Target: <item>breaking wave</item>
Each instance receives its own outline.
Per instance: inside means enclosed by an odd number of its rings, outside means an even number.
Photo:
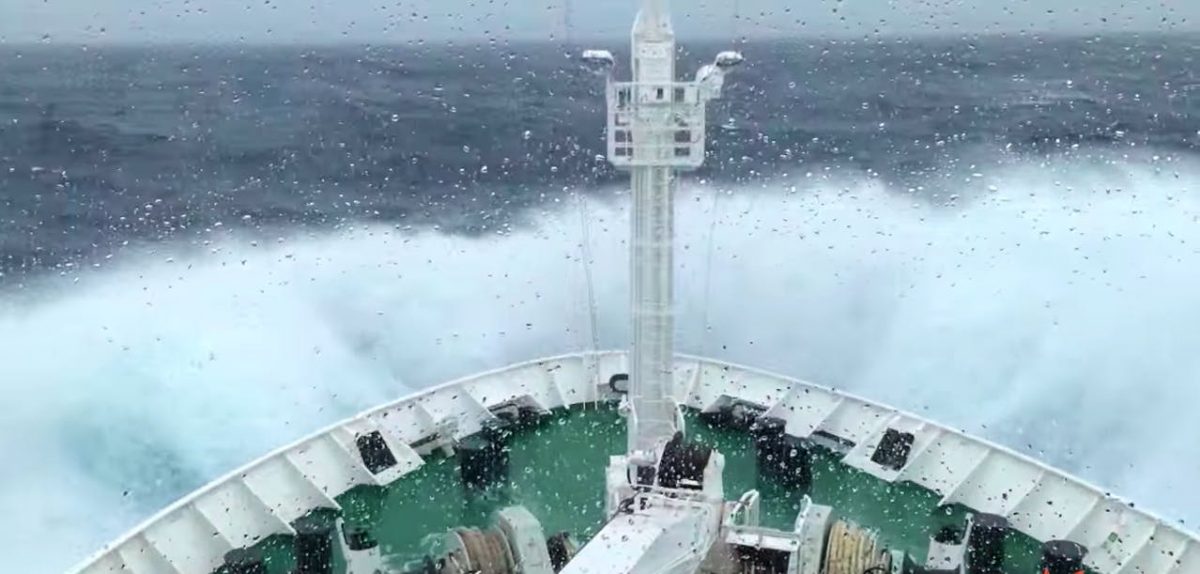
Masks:
[[[945,174],[940,187],[956,189],[953,196],[926,189],[895,189],[876,178],[814,167],[752,188],[724,189],[689,181],[679,196],[679,350],[744,363],[832,385],[903,407],[1031,454],[1177,520],[1200,521],[1197,405],[1200,401],[1200,296],[1199,162],[1173,157],[1106,158],[1070,155]],[[500,235],[468,238],[375,225],[267,240],[213,230],[210,244],[132,248],[111,265],[47,279],[0,300],[0,422],[0,505],[14,517],[0,534],[0,552],[32,573],[61,570],[177,497],[261,453],[364,407],[446,379],[525,359],[591,347],[577,205],[549,208],[536,226]],[[599,310],[598,346],[617,347],[626,344],[626,193],[588,205],[591,263]]]

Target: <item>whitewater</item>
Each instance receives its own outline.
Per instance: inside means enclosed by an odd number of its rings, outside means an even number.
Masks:
[[[1200,521],[1200,461],[1195,455],[1200,397],[1200,296],[1200,161],[1189,155],[1088,153],[1078,150],[1039,158],[1009,158],[980,168],[966,162],[938,175],[937,186],[906,188],[866,173],[802,164],[762,182],[734,186],[686,178],[677,200],[677,350],[750,365],[861,394],[1007,445],[1079,476],[1154,512],[1189,525]],[[178,497],[257,456],[363,408],[445,380],[523,360],[587,348],[618,348],[627,345],[627,191],[612,189],[547,202],[532,225],[465,236],[381,223],[348,224],[320,232],[282,229],[251,234],[234,226],[211,227],[201,240],[129,246],[112,258],[34,279],[0,296],[0,434],[0,506],[10,518],[0,533],[0,553],[27,572],[60,572]],[[590,266],[598,320],[590,325],[584,265]]]

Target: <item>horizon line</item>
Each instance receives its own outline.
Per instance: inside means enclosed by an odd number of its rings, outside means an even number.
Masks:
[[[10,41],[0,37],[0,48],[44,49],[63,48],[217,47],[345,47],[352,48],[375,47],[432,47],[518,45],[555,45],[578,46],[589,43],[627,42],[628,36],[599,36],[566,39],[535,37],[515,37],[503,40],[494,40],[484,37],[443,38],[403,40],[389,38],[353,40],[335,38],[327,40],[314,39],[256,40],[173,40],[143,39],[90,41],[86,40],[69,40],[49,42],[30,40]],[[1067,31],[989,31],[950,33],[938,31],[901,34],[880,33],[866,34],[831,33],[827,34],[805,33],[791,36],[784,34],[767,34],[741,38],[703,35],[677,39],[677,43],[684,44],[698,42],[725,42],[744,45],[759,42],[811,41],[828,42],[881,42],[941,40],[946,41],[988,39],[1097,39],[1121,37],[1183,37],[1200,36],[1200,30],[1130,30],[1095,32],[1071,30]]]

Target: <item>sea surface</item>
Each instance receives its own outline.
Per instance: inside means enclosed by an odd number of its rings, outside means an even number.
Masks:
[[[495,43],[409,46],[0,46],[0,395],[0,505],[11,518],[0,532],[0,554],[23,572],[59,572],[185,493],[284,442],[375,403],[448,378],[552,353],[625,346],[627,184],[603,159],[603,84],[574,58],[579,46]],[[1200,416],[1200,98],[1200,36],[1127,35],[1095,37],[965,37],[920,39],[747,41],[737,46],[747,57],[710,109],[706,166],[683,177],[679,193],[679,350],[760,366],[890,402],[1046,460],[1186,526],[1200,522]],[[679,69],[692,70],[729,45],[683,43]]]

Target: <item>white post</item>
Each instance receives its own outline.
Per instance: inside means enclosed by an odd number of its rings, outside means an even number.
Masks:
[[[670,167],[640,166],[632,169],[633,203],[631,253],[631,284],[633,345],[630,377],[629,400],[636,417],[630,418],[629,451],[652,449],[675,433],[675,406],[669,391],[672,380],[673,338],[672,276],[673,272],[673,207],[674,175]]]
[[[634,159],[642,164],[631,168],[633,204],[631,244],[631,299],[633,344],[630,369],[629,402],[635,416],[629,418],[628,447],[630,453],[651,451],[676,432],[675,406],[670,393],[673,373],[673,196],[675,179],[669,156],[663,157],[665,151],[670,151],[669,130],[675,54],[674,36],[664,0],[646,0],[633,26],[631,59],[636,110],[632,132]]]
[[[673,380],[673,198],[676,171],[699,168],[704,159],[705,103],[720,96],[725,71],[743,61],[737,52],[721,52],[712,64],[701,67],[693,81],[678,81],[675,77],[675,43],[666,0],[644,0],[631,32],[631,82],[615,81],[611,72],[615,62],[610,52],[603,50],[584,50],[583,63],[606,75],[608,160],[616,167],[631,170],[633,206],[630,255],[631,301],[633,344],[627,402],[628,460],[641,467],[655,462],[658,447],[680,430],[676,407],[671,391]]]

